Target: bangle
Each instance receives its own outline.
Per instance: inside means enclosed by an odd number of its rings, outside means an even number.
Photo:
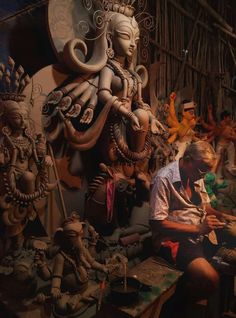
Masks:
[[[62,275],[53,275],[52,278],[62,278]]]
[[[89,108],[93,110],[95,109],[96,105],[91,103],[89,105],[88,103],[87,110]]]
[[[84,107],[85,103],[82,99],[80,99],[80,98],[76,100],[75,104],[78,104],[82,107]]]
[[[73,102],[76,98],[76,97],[74,93],[72,92],[70,92],[67,96],[71,98]]]
[[[108,91],[112,96],[112,90],[108,88],[100,88],[99,90],[98,88],[98,93],[101,91]]]

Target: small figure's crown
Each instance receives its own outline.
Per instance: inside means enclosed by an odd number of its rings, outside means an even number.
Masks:
[[[109,11],[120,13],[125,15],[128,17],[132,17],[134,14],[135,9],[133,6],[133,5],[136,0],[103,0],[102,3],[103,7],[107,9]]]
[[[25,97],[22,93],[25,88],[30,82],[30,77],[25,73],[24,69],[21,65],[16,68],[15,69],[15,64],[14,60],[10,57],[8,59],[8,67],[2,63],[0,63],[0,79],[2,88],[2,92],[0,92],[0,100],[7,100],[22,101],[26,98]]]

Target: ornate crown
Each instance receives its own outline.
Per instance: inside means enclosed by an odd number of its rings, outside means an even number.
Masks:
[[[132,17],[134,14],[135,9],[133,6],[133,5],[136,0],[102,0],[102,5],[105,10],[120,13],[125,15],[128,17]]]
[[[30,77],[25,73],[24,69],[21,65],[16,68],[15,69],[15,64],[14,60],[10,57],[8,59],[8,67],[2,63],[0,63],[0,76],[1,86],[2,92],[0,92],[0,100],[7,100],[22,101],[26,98],[25,97],[22,93],[25,88],[30,82]]]

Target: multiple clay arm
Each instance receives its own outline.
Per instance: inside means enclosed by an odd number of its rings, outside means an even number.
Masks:
[[[184,137],[190,132],[191,132],[191,137],[193,141],[198,139],[195,135],[193,129],[199,119],[193,118],[189,120],[183,118],[181,122],[179,122],[176,113],[175,109],[175,105],[176,93],[172,92],[170,95],[169,114],[167,118],[167,123],[169,127],[170,138],[169,136],[168,141],[170,144],[172,143],[178,139],[180,139]]]
[[[108,100],[109,100],[113,97],[111,87],[112,83],[112,79],[115,75],[113,71],[108,67],[105,67],[101,70],[100,75],[98,94],[98,99],[102,102],[100,103],[106,104]],[[128,99],[122,101],[117,98],[114,102],[112,106],[115,112],[123,116],[128,120],[129,120],[134,130],[138,130],[140,129],[140,125],[138,119],[134,113],[128,109],[129,106],[126,107],[126,103],[130,103]]]

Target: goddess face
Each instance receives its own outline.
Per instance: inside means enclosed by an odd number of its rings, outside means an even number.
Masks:
[[[19,129],[23,129],[27,127],[28,123],[29,117],[28,111],[24,105],[19,105],[17,102],[13,101],[9,101],[8,104],[8,110],[6,113],[7,122],[13,130]]]
[[[195,109],[189,109],[187,110],[183,110],[182,116],[189,121],[193,121],[194,120],[196,116],[195,113]]]
[[[135,18],[130,18],[125,16],[121,14],[117,14],[116,17],[115,21],[113,24],[113,32],[111,32],[111,36],[112,40],[113,48],[116,56],[128,57],[132,57],[134,53],[137,48],[137,45],[139,41],[139,36],[140,34],[137,22],[136,22]]]

